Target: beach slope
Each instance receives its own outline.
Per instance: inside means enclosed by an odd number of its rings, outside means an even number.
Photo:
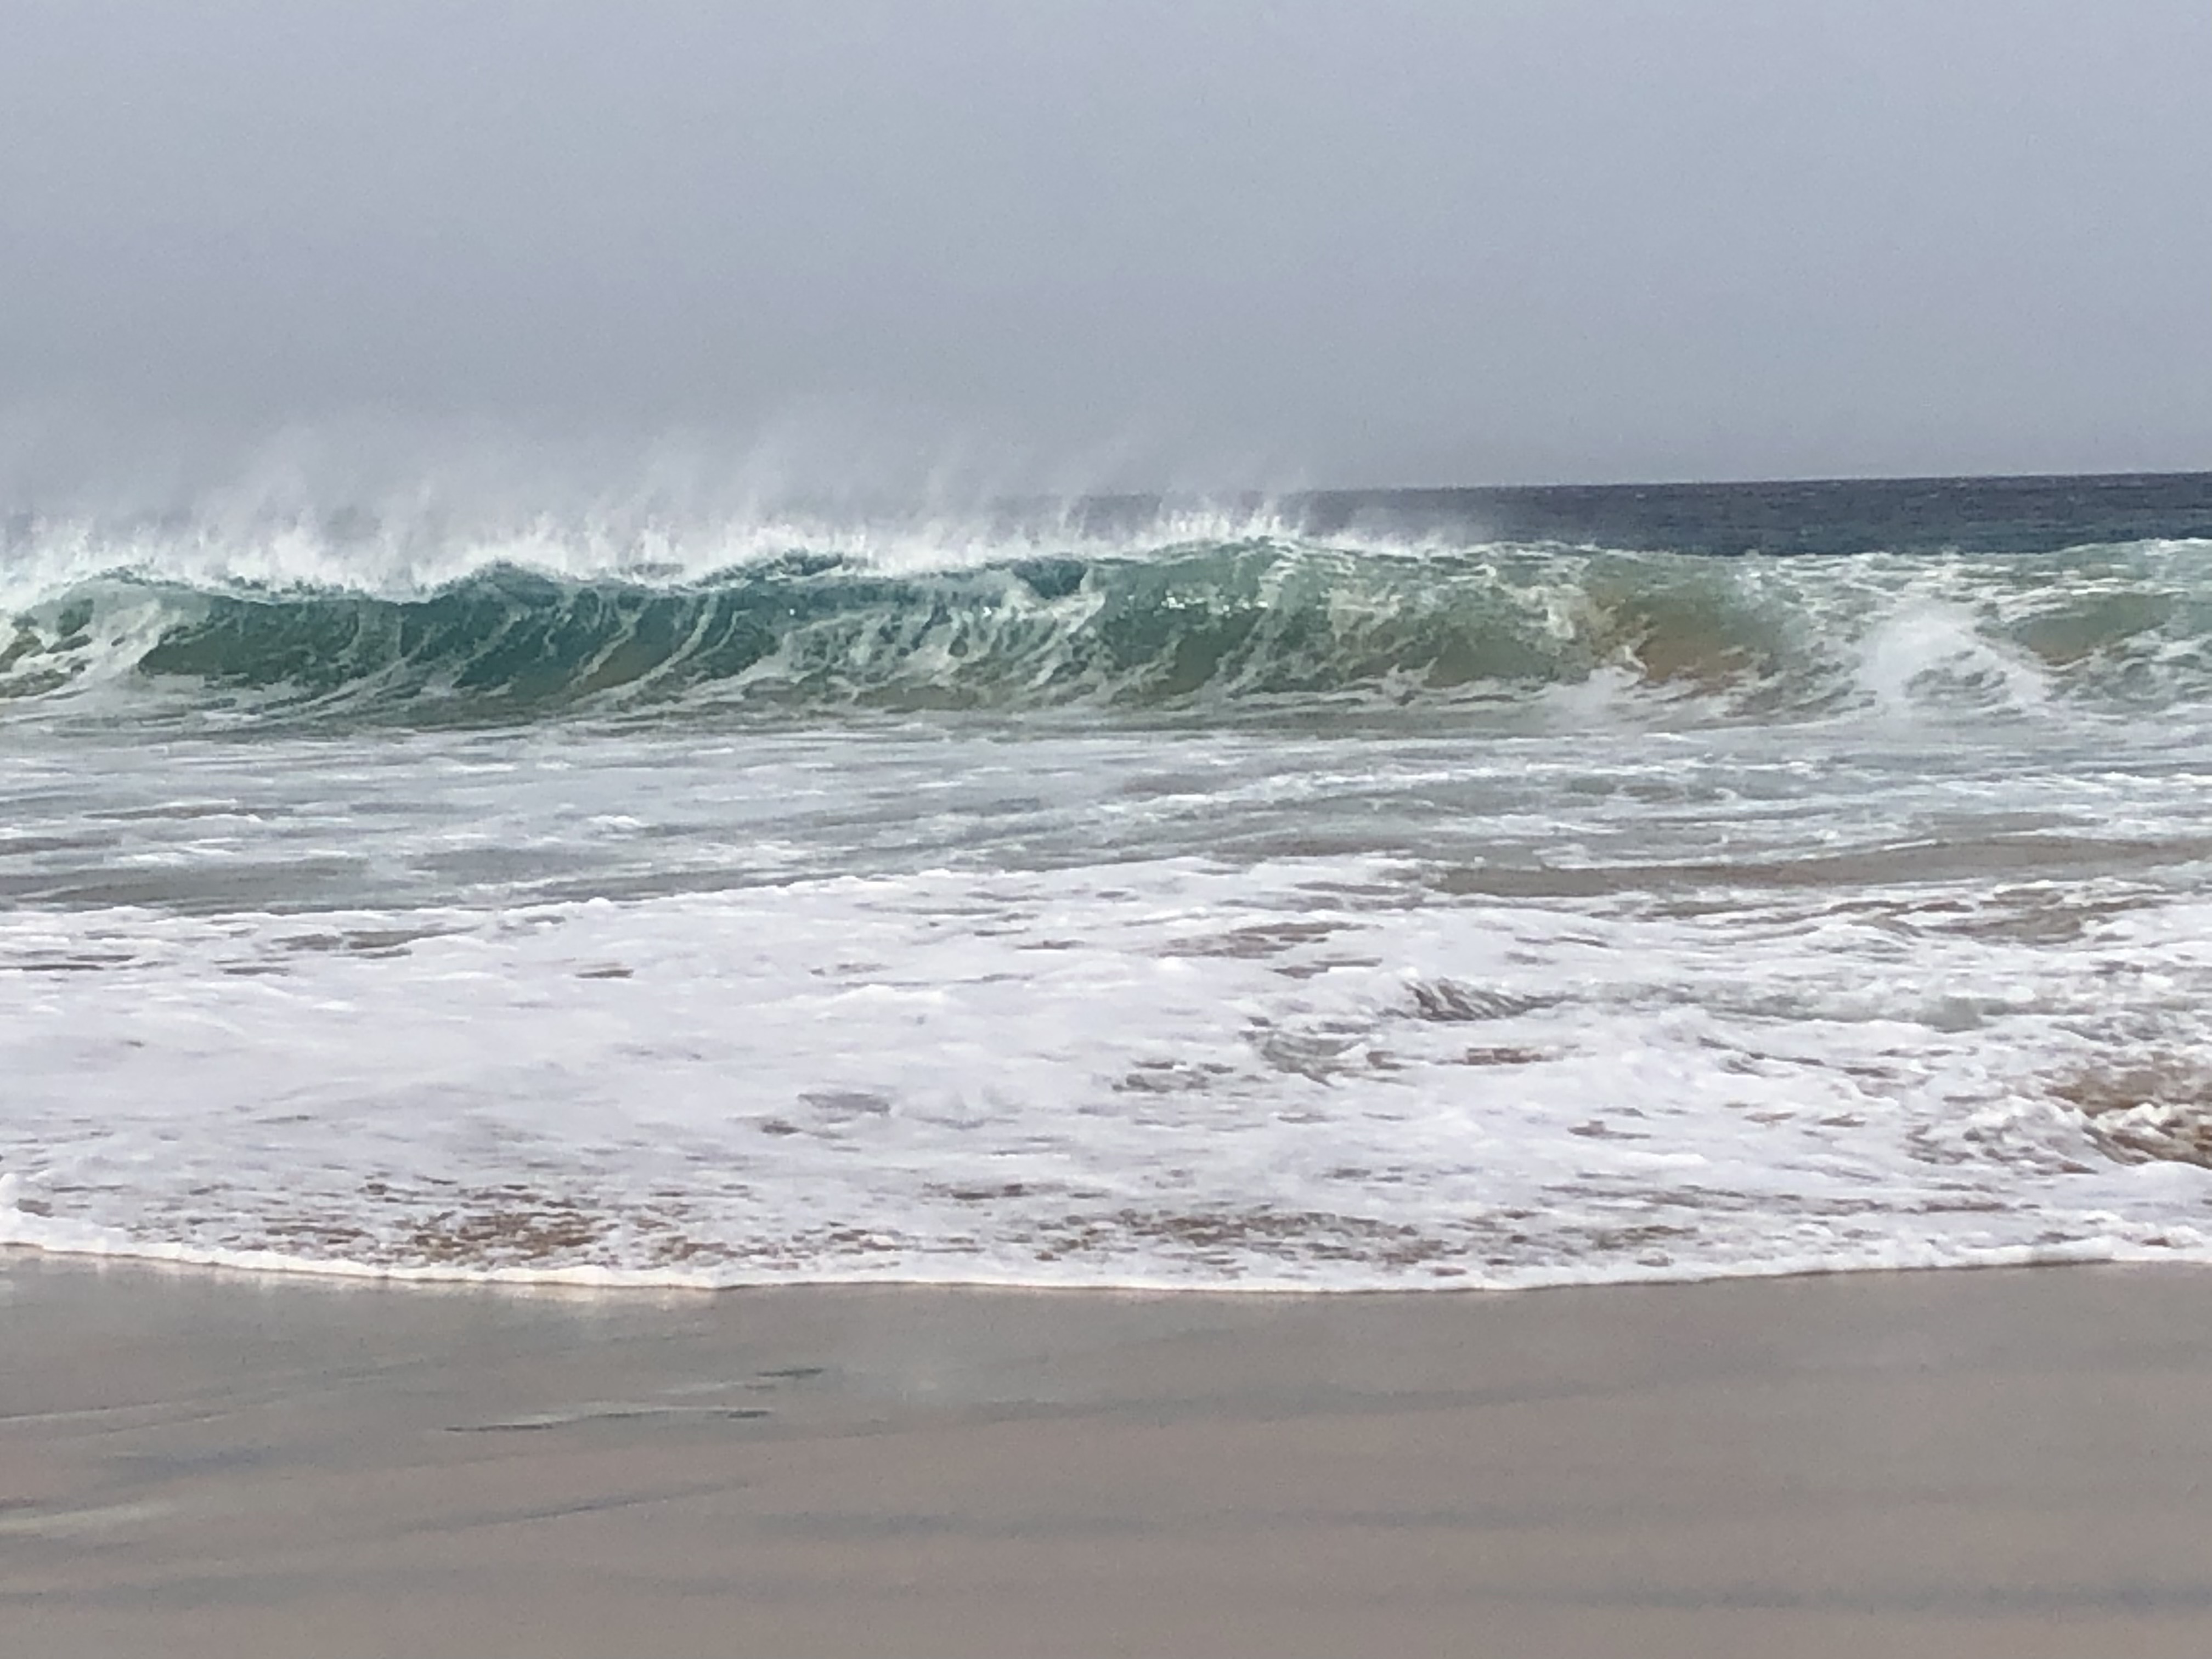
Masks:
[[[819,1287],[672,1297],[512,1292],[222,1275],[21,1255],[0,1261],[0,1650],[30,1656],[712,1656],[1474,1655],[1666,1656],[2189,1656],[2212,1647],[2212,1273],[2093,1267],[1846,1277],[1530,1293],[1283,1297]]]

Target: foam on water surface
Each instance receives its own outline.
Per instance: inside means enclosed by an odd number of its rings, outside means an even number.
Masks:
[[[19,811],[7,853],[15,905],[0,921],[3,1237],[20,1243],[337,1270],[705,1284],[848,1278],[1261,1286],[1510,1285],[1847,1267],[2204,1253],[2212,1247],[2212,908],[2200,896],[2193,744],[2059,765],[2001,732],[1983,748],[1839,740],[1817,760],[1762,732],[1585,740],[1259,737],[937,731],[673,738],[579,732],[183,744],[90,784],[59,748],[11,757]]]

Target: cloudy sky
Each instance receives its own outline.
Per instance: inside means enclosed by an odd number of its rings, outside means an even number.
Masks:
[[[9,1],[0,10],[0,405],[16,440],[115,446],[361,422],[559,434],[564,441],[866,442],[1106,485],[1220,487],[2212,466],[2211,8],[2199,0],[725,0]]]

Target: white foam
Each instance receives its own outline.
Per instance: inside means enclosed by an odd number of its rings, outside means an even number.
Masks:
[[[1877,724],[1807,754],[1780,730],[1523,739],[1096,732],[552,732],[198,741],[154,750],[27,733],[5,760],[15,907],[0,914],[0,1241],[243,1265],[423,1276],[708,1285],[800,1278],[1328,1287],[1504,1285],[2069,1259],[2212,1258],[2212,1176],[2189,1164],[2123,1162],[2152,1128],[2187,1157],[2212,1074],[2212,922],[2193,874],[2197,736],[2143,730],[2124,754],[2100,730],[2068,750],[2052,728],[1921,739]]]
[[[0,561],[0,608],[25,611],[82,584],[117,574],[202,589],[327,590],[405,600],[500,565],[570,580],[621,578],[657,583],[687,582],[798,552],[890,575],[959,571],[1048,552],[1103,557],[1256,538],[1296,539],[1295,526],[1273,507],[1167,509],[1127,530],[1085,528],[1073,503],[1060,516],[1042,511],[1018,524],[984,514],[839,518],[782,511],[681,517],[619,504],[562,514],[453,515],[434,505],[397,504],[372,520],[328,525],[303,512],[239,511],[151,523],[82,517],[42,520],[9,545]],[[1376,543],[1371,550],[1414,558],[1437,550],[1412,543]]]
[[[2033,665],[1993,642],[1966,606],[1936,601],[1906,601],[1871,630],[1860,647],[1856,678],[1881,709],[1893,715],[1912,714],[1933,703],[1971,708],[1999,705],[2028,714],[2039,708],[2049,700],[2046,681]]]

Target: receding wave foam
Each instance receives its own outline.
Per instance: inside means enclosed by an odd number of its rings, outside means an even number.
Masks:
[[[933,567],[919,545],[785,550],[698,575],[640,556],[599,571],[529,567],[504,558],[431,585],[333,583],[327,549],[305,562],[325,580],[284,583],[211,570],[201,558],[186,580],[150,556],[88,576],[79,574],[21,598],[0,651],[0,701],[43,700],[99,687],[249,702],[255,708],[410,719],[493,719],[702,703],[770,708],[1032,708],[1077,704],[1150,708],[1352,698],[1379,704],[1514,700],[1551,689],[1597,684],[1723,715],[1769,717],[1850,708],[2030,711],[2053,699],[2130,711],[2212,694],[2212,543],[2142,544],[2001,558],[1877,555],[1735,558],[1555,547],[1341,545],[1271,532],[1109,549],[951,545]]]
[[[2084,1259],[2209,1260],[2206,907],[2139,881],[1996,891],[1970,909],[1935,883],[1742,898],[1725,908],[1425,896],[1423,874],[1385,860],[1305,860],[1237,869],[1177,860],[1056,872],[853,878],[646,902],[186,918],[110,910],[69,940],[32,915],[0,924],[0,969],[21,993],[0,1017],[12,1098],[0,1132],[0,1243],[255,1267],[441,1278],[713,1285],[827,1279],[1329,1288],[1540,1285]]]

